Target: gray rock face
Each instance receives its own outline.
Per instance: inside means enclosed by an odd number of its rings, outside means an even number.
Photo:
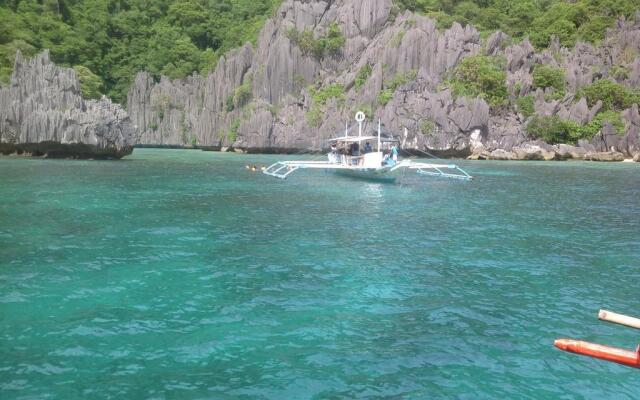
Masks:
[[[126,112],[118,105],[105,98],[97,101],[83,99],[78,81],[73,70],[55,66],[50,60],[48,50],[29,60],[24,60],[19,52],[16,57],[13,73],[9,86],[0,88],[0,152],[5,154],[14,153],[39,155],[54,157],[107,158],[119,158],[130,153],[135,142],[134,135],[135,131]]]
[[[577,90],[608,74],[614,65],[623,66],[630,71],[623,84],[636,86],[640,80],[640,58],[627,59],[640,51],[640,15],[633,21],[620,21],[607,35],[600,48],[581,43],[572,49],[562,48],[556,39],[546,51],[537,54],[528,39],[513,45],[507,35],[497,31],[483,46],[476,28],[454,24],[450,29],[440,32],[429,18],[408,12],[394,16],[392,0],[323,0],[317,1],[285,0],[276,15],[266,22],[254,49],[249,44],[227,54],[207,77],[197,75],[173,81],[163,78],[157,83],[146,73],[140,73],[129,91],[128,110],[139,134],[137,143],[155,145],[203,146],[251,151],[292,151],[310,148],[316,150],[326,147],[326,139],[344,130],[345,121],[352,125],[354,112],[364,108],[374,119],[381,118],[387,129],[400,134],[403,148],[424,150],[447,156],[486,155],[497,149],[506,149],[513,158],[536,159],[582,157],[581,150],[567,150],[561,155],[554,149],[533,150],[524,145],[531,140],[525,130],[527,120],[512,109],[518,96],[533,95],[535,113],[541,116],[555,115],[584,125],[592,120],[603,105],[588,106],[584,99],[573,99]],[[510,105],[492,111],[483,99],[454,98],[445,81],[447,75],[463,58],[481,53],[505,58]],[[637,109],[625,112],[627,124],[624,138],[612,137],[610,129],[603,132],[584,151],[609,151],[612,147],[625,154],[640,150]],[[332,23],[337,23],[345,39],[344,47],[321,57],[302,51],[289,32],[309,30],[318,38],[324,36]],[[533,69],[538,64],[546,64],[566,70],[566,95],[559,100],[549,89],[533,89]],[[341,85],[343,93],[320,103],[314,97],[311,84],[317,92],[332,85]],[[370,120],[365,129],[372,130],[376,122]],[[371,70],[363,78],[362,71]]]
[[[515,154],[512,152],[501,149],[496,149],[491,152],[488,159],[495,160],[515,160],[516,158]]]
[[[515,158],[519,160],[541,160],[548,161],[556,159],[556,152],[553,150],[548,150],[538,145],[532,144],[524,144],[524,145],[515,147],[511,150],[515,154]]]
[[[567,160],[565,159],[583,160],[587,152],[587,151],[580,147],[572,146],[564,144],[559,144],[557,148],[556,152],[558,156],[558,159]]]
[[[473,28],[454,24],[450,30],[439,33],[433,20],[407,12],[390,21],[391,0],[323,1],[312,3],[288,0],[284,2],[276,16],[265,24],[254,50],[248,45],[225,56],[207,78],[195,75],[186,79],[171,81],[163,78],[157,83],[145,72],[138,74],[128,94],[128,110],[139,133],[139,143],[153,145],[194,145],[218,148],[241,148],[247,151],[290,151],[307,148],[320,149],[326,146],[326,139],[344,130],[344,122],[353,123],[353,114],[360,108],[369,109],[384,120],[387,129],[400,133],[407,127],[408,134],[403,139],[407,145],[451,155],[466,155],[470,153],[472,132],[488,132],[489,106],[481,99],[454,99],[448,90],[436,91],[444,75],[466,55],[480,51],[480,34]],[[320,59],[305,53],[290,38],[289,30],[311,30],[316,37],[323,36],[332,22],[338,23],[345,38],[345,46],[336,54],[327,54]],[[337,83],[345,88],[344,99],[330,99],[324,104],[318,104],[306,87],[315,83],[318,89]],[[404,77],[405,83],[397,86],[388,105],[379,104],[378,95],[390,82]],[[369,65],[373,71],[360,88],[353,83],[359,71]],[[310,117],[310,112],[318,112],[321,116],[319,122]],[[236,100],[244,93],[248,100],[240,103]]]
[[[612,162],[613,161],[624,161],[624,155],[619,152],[594,152],[585,154],[584,159],[590,161]]]

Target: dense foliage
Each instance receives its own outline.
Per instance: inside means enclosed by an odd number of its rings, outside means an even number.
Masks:
[[[517,39],[529,36],[533,44],[539,48],[548,46],[552,35],[556,35],[564,46],[572,46],[578,39],[596,43],[603,38],[607,28],[612,26],[617,16],[622,15],[629,17],[633,15],[638,6],[637,0],[576,0],[572,1],[560,0],[475,0],[471,1],[447,0],[396,0],[396,4],[401,8],[423,13],[436,19],[440,28],[450,27],[454,21],[475,26],[485,35],[497,30],[501,30]]]
[[[447,81],[456,96],[480,97],[485,99],[491,106],[496,107],[505,103],[507,96],[507,90],[505,81],[506,74],[500,64],[500,60],[495,57],[483,56],[471,56],[463,59],[454,70],[452,78]]]
[[[557,116],[545,116],[543,117],[535,115],[528,123],[526,129],[527,132],[530,136],[539,138],[548,143],[554,144],[561,143],[575,143],[578,138],[579,125],[572,121],[564,120]]]
[[[517,111],[521,113],[525,118],[527,118],[534,114],[535,110],[534,105],[534,100],[533,95],[525,95],[527,96],[517,97],[516,102]]]
[[[132,79],[139,70],[147,70],[157,78],[162,74],[172,78],[184,77],[195,71],[206,72],[214,67],[219,57],[227,51],[248,41],[254,41],[266,18],[272,15],[281,0],[42,0],[0,0],[0,80],[6,82],[10,75],[16,50],[20,49],[28,57],[45,48],[50,49],[53,60],[61,65],[84,68],[76,68],[81,80],[83,90],[96,98],[96,91],[107,94],[117,101],[123,102]]]
[[[537,64],[533,71],[533,88],[553,88],[555,93],[557,93],[559,97],[563,96],[565,91],[565,74],[563,69],[552,67],[552,66]]]
[[[310,54],[319,59],[323,58],[326,55],[335,55],[339,53],[346,41],[337,23],[334,22],[329,25],[326,35],[316,38],[312,30],[307,28],[303,31],[299,31],[294,27],[289,29],[287,33],[289,39],[301,49],[303,53]]]
[[[602,111],[612,110],[617,111],[621,111],[629,107],[634,103],[640,104],[640,91],[630,89],[622,85],[607,79],[602,79],[584,87],[577,92],[575,98],[579,99],[582,97],[586,98],[588,105],[593,106],[600,100],[603,104]]]
[[[590,139],[601,131],[604,126],[604,123],[607,122],[612,125],[617,134],[624,134],[624,124],[620,112],[610,111],[606,111],[597,114],[589,123],[580,127],[577,133],[579,139]]]
[[[607,121],[614,129],[617,134],[624,134],[624,123],[620,113],[612,111],[606,111],[597,114],[592,121],[585,125],[581,125],[569,120],[564,120],[557,116],[533,116],[526,127],[527,134],[533,137],[539,138],[551,144],[562,143],[569,143],[574,144],[581,139],[590,139],[601,131]]]

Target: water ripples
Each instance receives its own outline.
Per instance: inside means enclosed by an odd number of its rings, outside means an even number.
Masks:
[[[640,179],[634,166],[585,166],[578,164],[469,163],[477,179],[471,183],[430,180],[421,185],[379,185],[322,175],[317,181],[296,177],[287,182],[277,182],[244,170],[245,158],[228,154],[137,150],[129,163],[87,163],[80,172],[67,161],[36,160],[26,172],[22,160],[0,160],[12,179],[0,178],[0,243],[0,387],[4,398],[51,397],[196,398],[610,398],[633,399],[640,384],[637,374],[622,367],[561,353],[551,346],[555,337],[568,336],[630,348],[638,342],[632,331],[597,322],[596,311],[603,306],[632,314],[640,308],[637,292],[640,219]],[[256,162],[267,163],[272,156],[255,156]]]

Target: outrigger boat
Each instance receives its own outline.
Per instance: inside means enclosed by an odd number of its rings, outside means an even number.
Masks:
[[[455,164],[418,162],[408,159],[397,161],[393,158],[383,154],[383,145],[395,144],[398,140],[392,137],[382,137],[380,119],[378,123],[377,136],[362,136],[362,124],[365,119],[364,113],[360,111],[355,115],[358,123],[358,135],[350,136],[347,127],[344,136],[334,138],[329,140],[332,149],[327,155],[327,160],[319,161],[306,160],[294,161],[278,161],[267,167],[262,172],[267,175],[281,179],[285,179],[294,172],[300,169],[331,170],[339,174],[362,179],[390,182],[395,181],[397,177],[405,174],[407,170],[415,170],[419,175],[424,175],[467,180],[471,180],[472,176]],[[360,153],[359,149],[363,149],[362,143],[377,142],[376,151]]]

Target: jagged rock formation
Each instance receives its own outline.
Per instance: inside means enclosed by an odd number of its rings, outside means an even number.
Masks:
[[[24,60],[19,51],[16,57],[13,73],[9,86],[0,88],[0,153],[11,154],[43,155],[51,157],[94,158],[119,158],[130,153],[135,142],[133,126],[123,108],[106,98],[96,101],[83,99],[78,79],[72,69],[56,67],[50,60],[48,50],[29,60]]]
[[[622,65],[631,72],[619,82],[636,88],[640,81],[640,14],[632,21],[619,21],[599,48],[581,42],[572,49],[562,48],[556,41],[545,51],[537,54],[528,40],[512,45],[507,35],[497,31],[483,44],[474,27],[456,24],[441,33],[429,18],[408,12],[399,15],[390,0],[330,0],[311,2],[287,0],[262,29],[255,49],[247,45],[226,55],[206,78],[196,74],[186,79],[171,81],[163,77],[157,84],[146,72],[137,76],[128,96],[128,110],[138,130],[140,144],[201,146],[241,149],[247,151],[289,151],[308,148],[320,149],[326,145],[326,139],[343,130],[345,121],[351,121],[356,110],[363,109],[382,119],[388,129],[402,134],[403,147],[428,150],[446,156],[467,156],[473,153],[478,159],[494,153],[501,158],[549,159],[584,158],[587,153],[618,151],[629,157],[640,152],[639,118],[637,105],[624,112],[625,136],[611,135],[605,129],[590,142],[583,142],[576,148],[535,144],[525,133],[526,118],[511,107],[492,111],[483,99],[455,98],[444,84],[448,73],[466,56],[480,54],[502,56],[506,59],[507,83],[511,103],[516,97],[534,93],[537,115],[555,115],[584,124],[591,121],[602,105],[597,104],[590,108],[584,99],[574,99],[575,91],[601,77],[608,77],[614,65]],[[566,70],[566,95],[560,100],[548,100],[543,89],[533,90],[533,69],[536,64],[548,64]],[[311,30],[316,38],[325,37],[333,23],[338,23],[345,40],[339,51],[320,55],[300,47],[292,33]],[[309,89],[310,84],[320,89],[339,84],[345,92],[318,103]],[[371,70],[363,81],[361,71]],[[385,90],[389,98],[381,100],[380,96]]]

